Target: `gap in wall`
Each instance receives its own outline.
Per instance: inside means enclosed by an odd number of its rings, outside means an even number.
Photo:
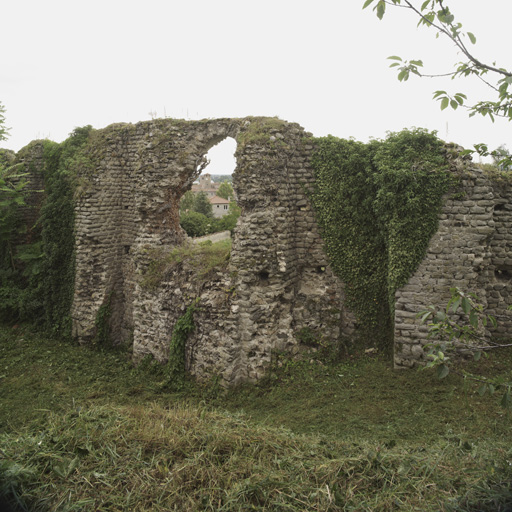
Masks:
[[[236,202],[236,197],[232,185],[232,176],[236,166],[236,160],[234,156],[237,145],[235,139],[227,137],[209,149],[205,156],[208,163],[202,170],[197,179],[192,186],[191,190],[182,197],[180,205],[180,224],[190,237],[195,238],[213,234],[222,231],[233,231],[237,221],[240,211]],[[210,218],[209,222],[193,213],[206,213]],[[211,207],[211,216],[204,211],[207,207],[204,202],[209,202]],[[199,195],[203,196],[200,200]]]

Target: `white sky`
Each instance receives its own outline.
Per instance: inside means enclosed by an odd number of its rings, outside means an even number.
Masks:
[[[157,116],[195,119],[254,115],[275,116],[298,123],[318,137],[329,134],[363,140],[385,137],[386,132],[416,126],[438,131],[440,137],[468,147],[485,141],[493,148],[510,141],[511,123],[470,117],[463,111],[440,111],[438,103],[432,100],[432,92],[438,89],[467,93],[469,99],[486,99],[487,89],[473,82],[411,78],[407,83],[399,83],[386,58],[391,55],[424,60],[426,72],[447,72],[460,58],[447,40],[435,39],[433,30],[416,27],[417,20],[405,9],[390,8],[383,21],[379,21],[371,9],[362,10],[363,0],[214,0],[87,0],[4,0],[0,6],[1,26],[0,100],[7,109],[6,118],[12,134],[2,147],[18,150],[36,137],[62,141],[75,127],[90,124],[98,129],[116,122],[136,122]],[[509,25],[512,14],[512,0],[454,0],[447,0],[456,16],[479,40],[472,48],[477,57],[511,70]],[[228,164],[224,155],[218,168],[210,166],[208,172],[223,173]]]

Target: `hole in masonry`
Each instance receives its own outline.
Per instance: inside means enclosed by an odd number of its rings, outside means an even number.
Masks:
[[[512,278],[512,267],[497,267],[494,272],[495,276],[498,281],[510,281]]]
[[[267,281],[269,278],[269,272],[267,271],[260,271],[259,273],[258,271],[258,276],[261,281]]]
[[[232,184],[232,175],[236,165],[234,154],[236,147],[236,142],[232,137],[228,137],[211,148],[205,156],[207,164],[197,169],[202,168],[203,172],[193,184],[191,190],[186,192],[180,200],[180,224],[190,237],[199,237],[223,231],[233,231],[240,215],[240,209],[237,204],[236,197]],[[204,172],[206,168],[209,172]]]

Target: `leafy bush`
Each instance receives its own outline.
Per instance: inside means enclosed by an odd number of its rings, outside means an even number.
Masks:
[[[204,215],[204,214],[193,211],[181,215],[180,219],[180,223],[181,227],[185,230],[188,236],[193,237],[198,237],[203,236],[210,233],[213,221]]]

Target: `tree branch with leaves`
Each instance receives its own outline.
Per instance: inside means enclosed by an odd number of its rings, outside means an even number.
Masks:
[[[478,297],[473,293],[466,293],[458,288],[450,288],[451,297],[444,309],[432,306],[418,314],[422,323],[428,325],[428,335],[433,341],[424,346],[428,361],[425,368],[435,368],[438,378],[443,379],[452,371],[464,378],[480,383],[479,393],[492,395],[496,390],[503,390],[501,404],[507,408],[512,408],[512,382],[499,376],[487,378],[467,371],[453,370],[452,364],[455,355],[471,354],[477,362],[482,355],[487,356],[490,351],[512,347],[512,343],[495,340],[486,334],[487,327],[497,327],[497,321],[495,317],[486,313],[483,305],[479,303]]]
[[[424,63],[421,59],[405,60],[396,55],[388,57],[393,61],[389,66],[397,69],[399,81],[407,81],[412,74],[421,77],[450,77],[454,79],[473,77],[483,82],[489,88],[491,96],[487,99],[470,102],[466,94],[462,92],[450,93],[444,90],[434,91],[433,98],[440,102],[441,111],[451,106],[452,109],[464,108],[469,112],[469,116],[479,115],[487,116],[494,122],[496,117],[512,120],[512,93],[510,89],[512,82],[512,71],[499,66],[494,62],[488,63],[477,57],[469,45],[476,45],[476,36],[471,32],[463,30],[463,25],[457,20],[455,15],[444,0],[426,0],[418,3],[411,0],[366,0],[363,5],[363,9],[372,5],[377,17],[382,20],[388,7],[408,9],[418,20],[418,26],[425,26],[436,31],[436,37],[445,37],[453,44],[458,52],[463,55],[463,60],[454,65],[454,69],[446,73],[428,74],[423,72]],[[490,152],[486,144],[477,144],[474,150],[483,156],[494,155],[494,152]],[[506,167],[511,165],[510,157],[506,156],[499,161]]]

